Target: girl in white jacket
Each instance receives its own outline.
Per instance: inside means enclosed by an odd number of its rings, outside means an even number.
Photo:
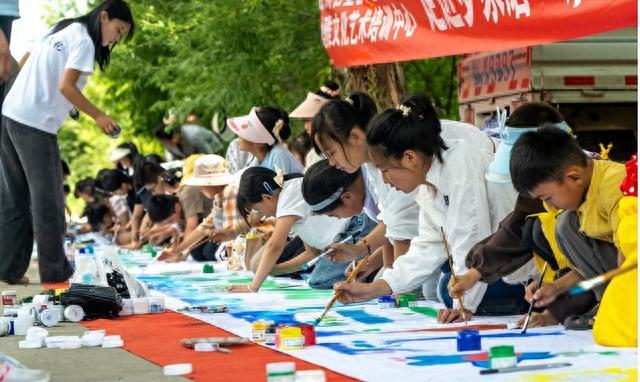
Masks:
[[[412,97],[396,108],[388,109],[374,117],[369,125],[367,136],[369,158],[381,172],[384,181],[396,189],[406,193],[417,193],[416,200],[419,206],[419,233],[411,242],[408,252],[396,260],[392,268],[386,269],[381,278],[370,284],[354,283],[338,283],[335,290],[344,290],[342,301],[346,303],[372,299],[381,295],[410,291],[421,285],[435,271],[442,268],[439,290],[445,290],[451,274],[447,266],[447,255],[441,235],[441,226],[444,231],[453,256],[453,264],[456,275],[466,274],[465,257],[471,247],[495,231],[499,223],[513,208],[515,194],[510,184],[496,184],[485,181],[485,173],[493,157],[492,153],[469,143],[468,139],[445,139],[441,134],[441,125],[430,103],[420,97]],[[469,318],[480,306],[483,313],[490,313],[502,303],[496,300],[512,301],[523,297],[523,286],[516,286],[511,291],[497,290],[485,295],[487,284],[479,283],[464,294],[464,313],[456,300],[452,306],[449,296],[440,294],[440,298],[450,309],[441,310],[439,318],[441,322],[451,322]],[[526,307],[525,302],[517,307]]]

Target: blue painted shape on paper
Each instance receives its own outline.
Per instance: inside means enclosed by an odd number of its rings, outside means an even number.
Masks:
[[[506,333],[480,334],[482,338],[519,338],[530,337],[549,336],[564,335],[564,332],[539,332],[541,333],[531,332],[524,333],[516,332],[508,332]],[[429,337],[410,339],[403,339],[391,340],[385,341],[385,344],[393,344],[411,342],[436,341],[435,340],[457,340],[457,335],[455,336],[451,336]]]
[[[474,366],[488,368],[490,363],[486,360],[476,361],[469,359],[478,356],[482,356],[487,353],[475,353],[473,354],[462,354],[440,355],[422,355],[405,357],[409,366],[433,366],[471,362]],[[526,352],[518,354],[518,362],[525,360],[533,360],[546,359],[555,357],[557,356],[548,352]]]
[[[368,313],[363,309],[343,309],[339,310],[336,310],[337,313],[345,317],[347,317],[359,322],[367,324],[378,324],[391,323],[394,321],[385,317],[376,316]]]

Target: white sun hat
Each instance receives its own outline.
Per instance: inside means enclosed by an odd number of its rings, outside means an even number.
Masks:
[[[265,144],[272,145],[277,141],[274,137],[261,122],[256,114],[257,108],[253,107],[248,115],[244,116],[229,118],[227,119],[227,123],[234,133],[247,141],[258,144]]]
[[[124,148],[115,148],[111,153],[109,159],[112,162],[116,162],[122,159],[131,153],[130,149]]]
[[[202,156],[195,161],[193,175],[183,183],[188,186],[217,186],[226,185],[232,183],[235,179],[228,171],[227,161],[222,156],[212,154]]]

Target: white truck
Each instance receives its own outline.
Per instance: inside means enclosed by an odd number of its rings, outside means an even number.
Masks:
[[[634,27],[567,41],[489,53],[469,54],[459,62],[459,109],[461,119],[489,132],[496,127],[496,109],[505,110],[509,113],[525,102],[536,101],[545,101],[557,106],[585,149],[599,152],[598,143],[613,143],[611,159],[624,160],[637,150],[637,28]]]

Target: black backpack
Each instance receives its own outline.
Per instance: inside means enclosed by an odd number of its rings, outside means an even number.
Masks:
[[[82,307],[85,314],[85,318],[90,320],[100,318],[117,318],[122,308],[122,299],[118,294],[115,288],[109,287],[80,284],[72,284],[68,290],[60,295],[61,304],[65,306],[72,305],[78,305]]]

